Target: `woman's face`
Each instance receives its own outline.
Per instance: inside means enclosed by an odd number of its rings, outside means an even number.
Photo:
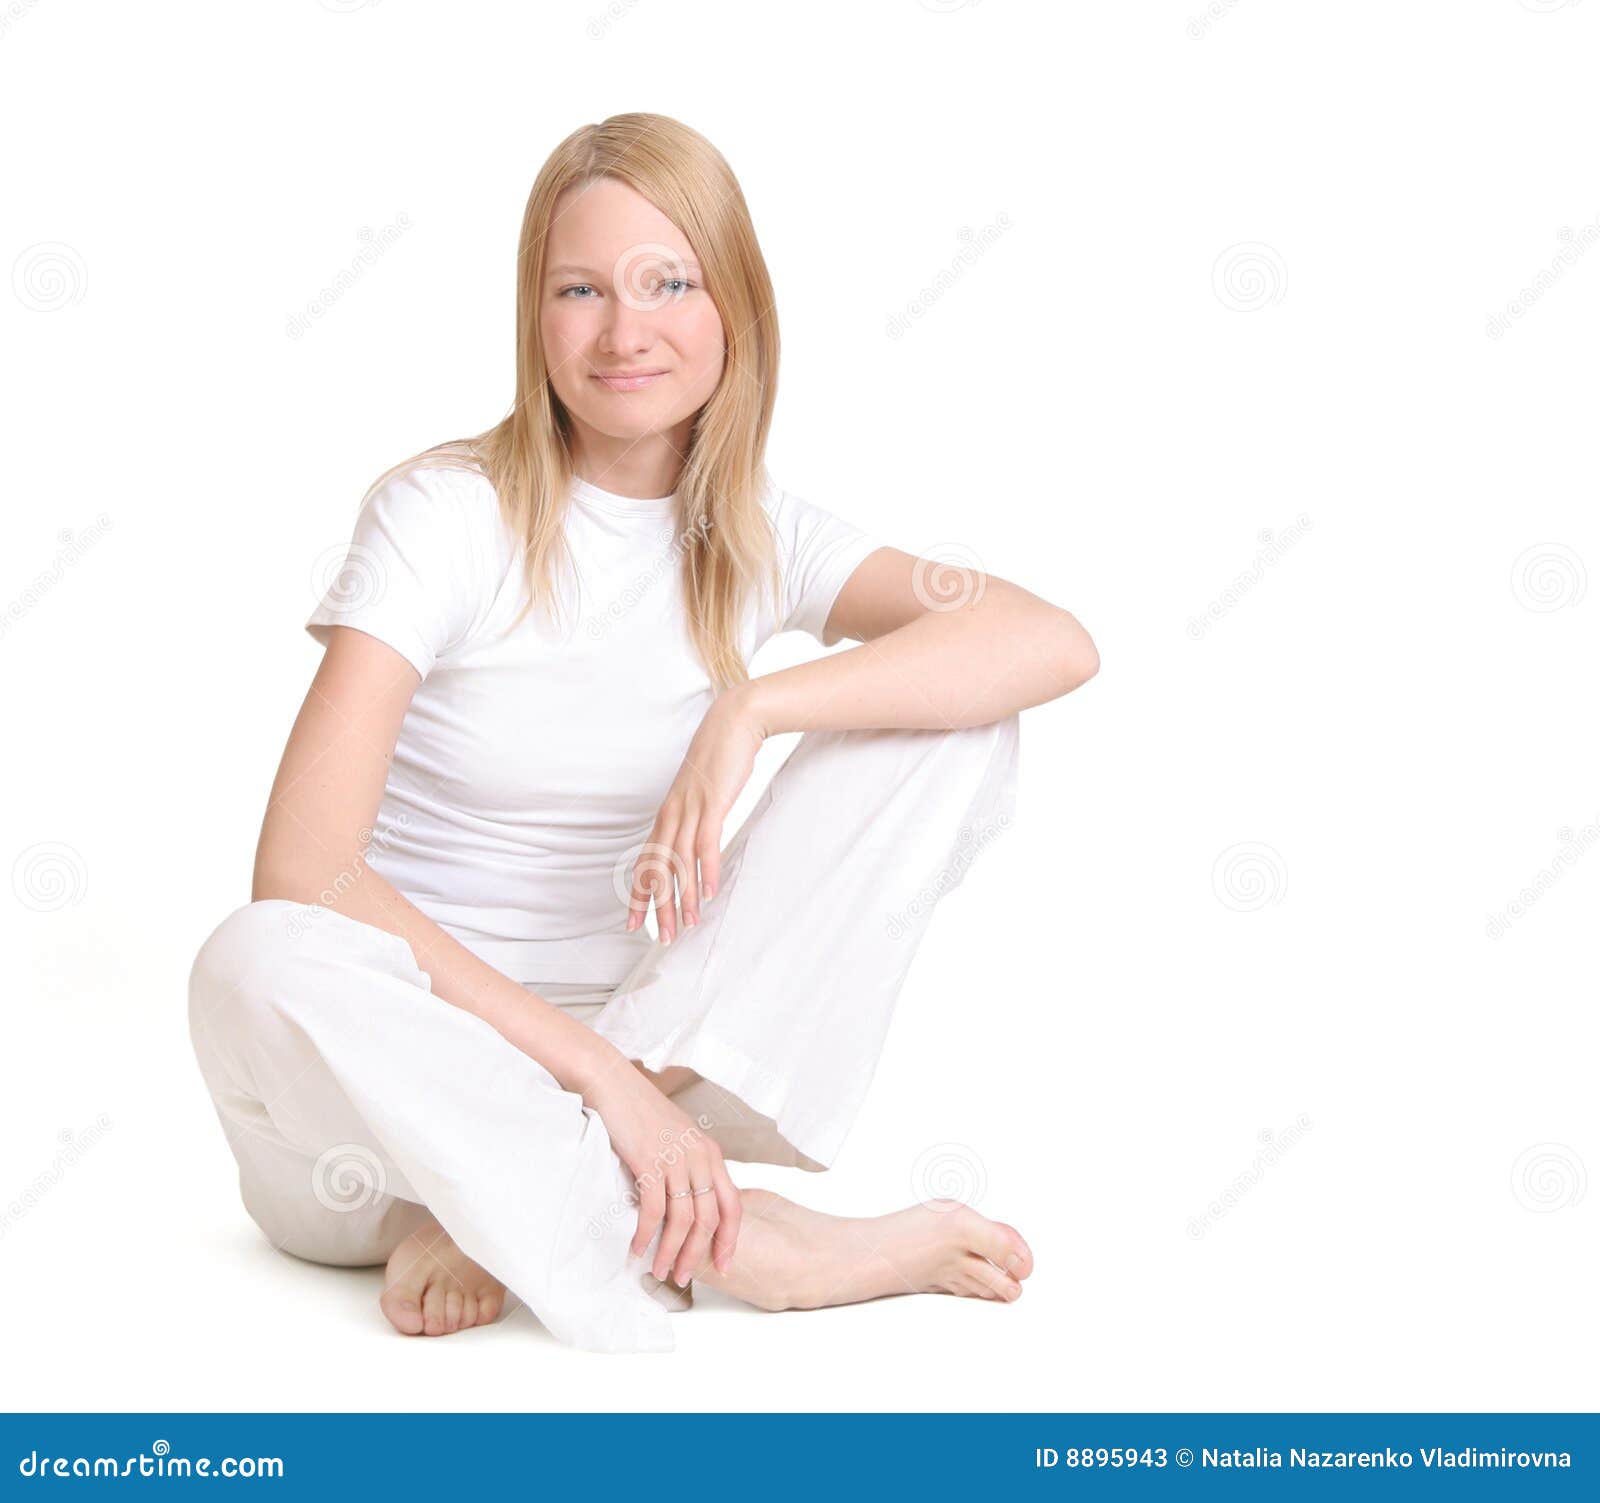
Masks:
[[[657,433],[681,455],[686,453],[692,418],[715,391],[724,365],[724,332],[689,243],[675,225],[644,197],[615,179],[602,179],[567,191],[557,200],[551,221],[541,313],[545,360],[553,390],[575,420],[581,444],[584,430],[629,447]]]

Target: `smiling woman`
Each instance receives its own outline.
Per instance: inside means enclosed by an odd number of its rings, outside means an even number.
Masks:
[[[826,1169],[858,1113],[935,896],[949,892],[1014,810],[1020,710],[1067,693],[1097,671],[1095,646],[1071,614],[1006,581],[916,558],[773,483],[763,467],[780,348],[770,283],[738,183],[715,147],[678,121],[640,113],[581,128],[541,169],[524,214],[518,263],[515,400],[506,418],[483,433],[429,450],[383,474],[362,501],[345,565],[305,625],[326,651],[283,754],[258,845],[252,901],[225,918],[199,952],[190,981],[191,1033],[253,1217],[276,1246],[326,1264],[388,1263],[383,1311],[402,1333],[440,1335],[496,1319],[508,1287],[565,1343],[609,1352],[670,1348],[665,1309],[683,1308],[695,1278],[771,1311],[926,1291],[1014,1301],[1033,1259],[1019,1232],[942,1198],[861,1223],[825,1216],[732,1180],[728,1159]],[[758,678],[746,666],[771,635],[790,630],[860,646]],[[741,828],[724,830],[765,737],[804,732]]]

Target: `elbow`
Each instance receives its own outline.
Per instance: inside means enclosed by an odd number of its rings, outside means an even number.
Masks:
[[[1096,645],[1089,634],[1071,613],[1064,610],[1055,610],[1049,632],[1050,656],[1057,697],[1070,693],[1095,676],[1100,666],[1100,657]]]
[[[328,874],[304,852],[291,848],[258,851],[252,875],[251,901],[280,900],[314,905],[321,901],[326,902],[329,889]]]
[[[257,864],[252,876],[251,901],[283,900],[302,903],[313,902],[312,890],[314,885],[302,875],[275,868],[267,868]]]

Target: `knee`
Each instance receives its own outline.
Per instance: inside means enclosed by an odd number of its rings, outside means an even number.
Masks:
[[[1020,716],[1015,713],[999,720],[937,732],[929,732],[934,748],[928,759],[929,778],[953,789],[969,787],[981,798],[985,795],[998,796],[1007,804],[1015,782],[1020,743]]]
[[[984,732],[981,772],[973,809],[968,816],[995,827],[1003,827],[1009,824],[1016,813],[1018,776],[1020,757],[1020,714],[1014,714],[973,730]]]
[[[252,901],[229,914],[204,942],[192,966],[189,984],[191,1017],[198,1008],[210,1010],[223,1003],[267,997],[278,991],[285,970],[294,959],[308,905],[277,899]]]
[[[385,1264],[406,1236],[424,1227],[432,1219],[426,1207],[376,1192],[370,1205],[330,1207],[318,1196],[311,1182],[316,1171],[307,1165],[307,1184],[293,1202],[263,1193],[244,1182],[241,1195],[248,1214],[275,1249],[309,1262],[338,1267],[364,1267]]]

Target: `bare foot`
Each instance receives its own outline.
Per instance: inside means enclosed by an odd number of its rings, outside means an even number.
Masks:
[[[407,1335],[443,1335],[494,1321],[501,1313],[506,1287],[463,1253],[432,1217],[397,1246],[387,1263],[381,1310],[398,1331]]]
[[[694,1275],[709,1286],[767,1310],[820,1308],[904,1293],[944,1293],[1010,1302],[1021,1296],[1021,1281],[1033,1271],[1033,1257],[1021,1235],[1007,1224],[991,1221],[959,1201],[935,1200],[878,1218],[839,1218],[804,1208],[768,1190],[746,1189],[740,1191],[744,1212],[732,1267],[724,1275],[708,1260]]]

